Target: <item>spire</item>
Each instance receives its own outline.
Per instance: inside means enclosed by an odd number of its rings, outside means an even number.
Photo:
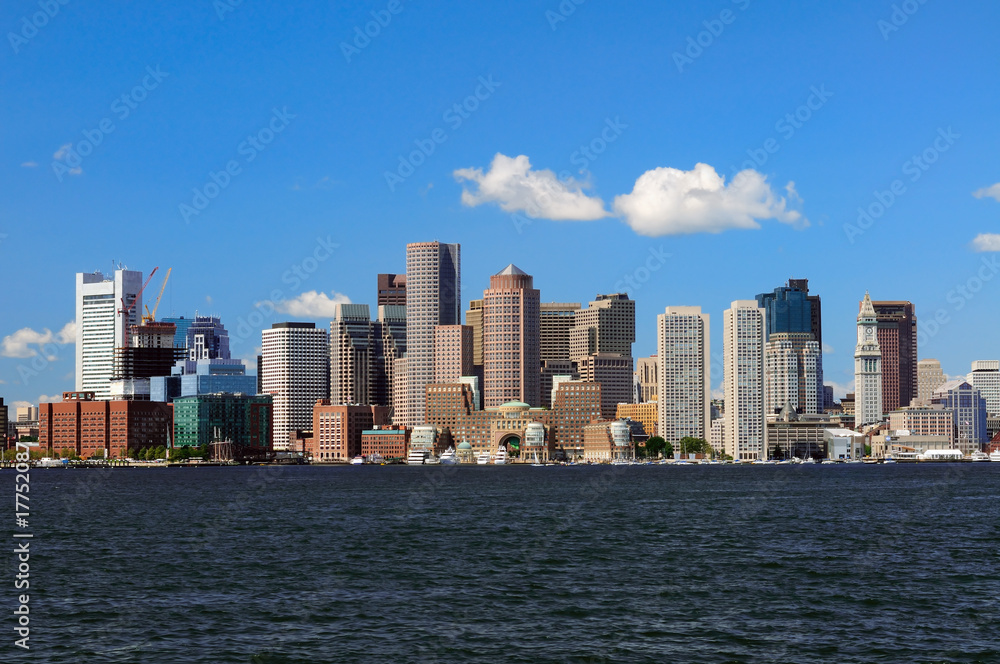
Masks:
[[[513,275],[528,276],[526,273],[513,264],[509,264],[508,266],[501,271],[497,273],[497,276],[504,275]]]
[[[859,318],[876,318],[876,314],[867,289],[863,302],[862,303]]]

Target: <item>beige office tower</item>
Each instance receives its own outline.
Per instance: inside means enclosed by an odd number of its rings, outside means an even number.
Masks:
[[[778,413],[788,404],[800,414],[817,414],[819,399],[818,389],[819,383],[818,378],[822,360],[819,343],[815,341],[812,333],[773,333],[765,345],[765,411],[767,415]]]
[[[471,326],[465,325],[449,325],[445,326],[437,326],[434,331],[434,358],[435,362],[434,383],[458,383],[463,376],[474,376],[473,369],[473,331]]]
[[[310,430],[312,426],[312,413],[316,400],[329,397],[329,346],[327,329],[317,328],[314,323],[284,322],[273,324],[271,328],[262,331],[261,380],[263,393],[272,395],[273,411],[272,440],[275,450],[287,450],[289,446],[289,433],[296,430]]]
[[[337,304],[330,326],[330,400],[333,405],[350,404],[372,404],[371,389],[373,381],[373,354],[375,343],[374,332],[368,305],[364,304]]]
[[[477,366],[483,366],[483,300],[470,300],[470,307],[466,312],[466,325],[472,328],[473,346],[473,364]]]
[[[492,408],[511,401],[521,401],[533,406],[540,406],[539,313],[539,291],[533,287],[533,278],[512,264],[490,278],[490,288],[484,291],[483,312],[484,408]]]
[[[937,387],[946,382],[947,378],[942,370],[939,360],[927,358],[918,361],[918,392],[915,404],[924,405],[930,404],[930,400]]]
[[[410,404],[409,393],[409,375],[406,356],[394,359],[392,382],[393,391],[392,408],[392,421],[394,425],[402,425],[411,426],[407,423],[412,422],[412,414],[409,408]]]
[[[680,439],[689,436],[709,441],[711,421],[710,366],[710,318],[696,306],[673,306],[657,317],[657,373],[658,431],[660,436],[675,446]]]
[[[649,357],[637,358],[634,374],[634,396],[637,403],[648,403],[658,396],[659,373],[658,368],[659,363],[657,354]]]
[[[406,295],[407,337],[408,402],[406,410],[409,420],[395,423],[412,426],[424,423],[426,385],[433,382],[434,370],[434,328],[440,325],[461,325],[460,260],[460,245],[436,242],[412,243],[407,245]]]
[[[631,384],[632,368],[632,358],[614,353],[598,353],[581,357],[576,361],[579,379],[583,381],[601,383],[601,412],[604,419],[615,419],[618,405],[631,403],[632,388]]]
[[[764,374],[765,310],[754,300],[736,300],[724,313],[723,350],[726,427],[725,437],[726,453],[736,460],[753,460],[766,458],[765,442],[766,438],[764,402],[765,392]]]
[[[540,304],[540,358],[542,362],[549,360],[569,360],[571,356],[570,349],[570,333],[574,326],[575,315],[581,308],[581,303],[566,303],[544,302]]]
[[[570,359],[577,363],[581,380],[595,380],[601,382],[602,413],[605,418],[613,418],[619,403],[631,403],[633,399],[632,378],[633,372],[632,345],[635,340],[635,302],[624,293],[598,295],[586,308],[575,311],[573,327],[570,331]],[[599,373],[603,378],[596,378]]]

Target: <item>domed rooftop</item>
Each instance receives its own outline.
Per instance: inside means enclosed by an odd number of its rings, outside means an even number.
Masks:
[[[525,410],[530,409],[530,405],[524,402],[520,401],[511,401],[501,405],[499,408],[505,410]]]
[[[460,450],[471,450],[472,448],[471,444],[466,441],[463,441],[463,442],[459,444],[457,449]]]

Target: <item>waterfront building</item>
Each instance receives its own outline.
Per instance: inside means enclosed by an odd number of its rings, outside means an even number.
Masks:
[[[110,389],[115,367],[115,353],[117,349],[125,346],[128,326],[139,325],[142,311],[142,272],[118,268],[112,276],[105,276],[102,272],[76,273],[76,293],[75,304],[76,338],[75,351],[76,355],[75,388],[76,392],[92,392],[96,399],[109,399],[112,395]],[[124,308],[129,308],[129,314],[120,313]]]
[[[175,398],[173,402],[173,447],[179,447],[208,445],[214,442],[225,443],[229,449],[218,452],[225,456],[231,455],[236,461],[263,461],[268,459],[272,448],[272,396],[266,395],[238,394],[222,392],[213,394],[201,394]]]
[[[171,446],[172,410],[166,403],[126,400],[99,400],[94,392],[64,392],[60,403],[39,403],[39,447],[49,456],[75,454],[83,458],[125,458],[131,449],[142,449]]]
[[[766,452],[764,398],[764,354],[765,332],[764,309],[760,308],[755,300],[736,300],[724,313],[724,329],[723,333],[724,349],[724,385],[727,421],[726,442],[726,453],[736,460],[752,460],[764,458]]]
[[[685,436],[708,440],[711,420],[710,366],[710,317],[697,306],[669,306],[657,318],[657,377],[658,435],[674,445]]]
[[[296,430],[308,430],[312,424],[313,406],[317,399],[327,398],[329,394],[329,343],[327,330],[316,327],[314,323],[292,322],[273,323],[271,328],[262,331],[262,362],[261,381],[263,393],[273,395],[273,421],[272,438],[274,449],[278,451],[287,449],[289,432]]]
[[[386,426],[362,431],[361,440],[361,455],[370,458],[377,455],[385,461],[405,460],[408,452],[411,430],[405,427],[391,426]]]
[[[863,427],[881,422],[886,408],[883,399],[886,392],[884,387],[881,343],[883,335],[877,332],[879,323],[872,301],[866,292],[857,321],[857,343],[855,353],[855,389],[854,412],[856,427]],[[896,406],[887,410],[895,410],[898,406],[898,390]],[[896,338],[897,348],[898,355],[898,338]]]
[[[329,399],[320,399],[315,402],[312,412],[312,439],[306,443],[306,456],[319,463],[345,463],[362,454],[362,435],[364,431],[390,424],[390,413],[387,407],[382,406],[335,404]]]
[[[377,275],[377,284],[378,288],[377,297],[377,306],[406,306],[406,274],[391,274],[381,273]]]
[[[979,451],[989,442],[987,423],[987,412],[986,401],[978,389],[974,388],[968,381],[958,378],[947,382],[938,387],[932,396],[932,403],[954,412],[955,436],[954,440],[956,448],[966,455]]]
[[[803,459],[810,458],[822,459],[826,457],[825,438],[825,430],[832,427],[829,416],[818,414],[799,414],[787,403],[780,413],[768,416],[766,425],[768,458],[788,459],[795,458]]]
[[[917,369],[918,377],[918,382],[917,397],[915,405],[925,405],[929,404],[934,391],[942,384],[948,380],[942,369],[939,360],[935,359],[927,358],[918,361]]]
[[[584,426],[584,460],[593,463],[609,463],[616,460],[626,460],[634,458],[634,452],[629,425],[622,421],[621,420],[596,422]]]
[[[978,360],[972,362],[971,371],[967,377],[968,382],[975,388],[979,390],[986,402],[986,409],[989,416],[1000,415],[1000,360]]]
[[[918,393],[918,357],[917,353],[918,335],[917,319],[913,303],[906,301],[875,301],[871,303],[877,322],[877,340],[881,353],[882,393],[882,412],[889,412],[910,404]]]
[[[658,354],[647,357],[637,358],[634,374],[634,390],[633,399],[635,403],[647,403],[652,401],[658,396],[659,378],[659,365]]]
[[[2,442],[0,449],[6,450],[7,448],[8,437],[9,411],[8,407],[4,403],[4,399],[0,396],[0,442]]]
[[[436,326],[461,324],[461,294],[460,245],[436,242],[411,243],[407,245],[407,352],[408,390],[406,407],[402,410],[393,400],[398,424],[412,425],[424,422],[424,398],[426,385],[433,382],[434,370],[434,344],[433,333]],[[404,421],[399,419],[404,413],[408,419]]]
[[[554,391],[559,382],[579,379],[579,373],[575,362],[568,360],[543,360],[540,376],[541,407],[551,407],[555,395]]]
[[[654,401],[636,404],[622,403],[618,404],[614,419],[621,420],[629,419],[641,423],[645,434],[649,437],[658,436],[658,423],[659,409],[657,400],[654,397]]]
[[[955,419],[953,411],[939,406],[916,406],[904,407],[888,414],[888,429],[895,432],[902,431],[908,431],[909,435],[943,437],[948,443],[947,447],[951,448],[955,447]]]
[[[484,291],[483,306],[484,408],[496,407],[510,401],[523,401],[534,406],[540,406],[539,311],[540,293],[533,285],[533,277],[511,264],[490,278],[490,288]]]
[[[708,442],[717,455],[725,454],[726,450],[725,435],[727,425],[725,416],[721,416],[712,420]]]
[[[813,338],[812,333],[774,333],[769,336],[765,348],[765,409],[768,414],[773,414],[782,410],[786,404],[791,404],[799,414],[816,414],[821,412],[819,405],[822,401],[817,388],[821,386],[817,377],[821,369],[822,359],[819,345]]]

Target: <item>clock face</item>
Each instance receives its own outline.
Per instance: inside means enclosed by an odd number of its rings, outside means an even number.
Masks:
[[[870,326],[865,328],[865,333],[864,333],[866,338],[871,338],[873,335],[873,330]]]

